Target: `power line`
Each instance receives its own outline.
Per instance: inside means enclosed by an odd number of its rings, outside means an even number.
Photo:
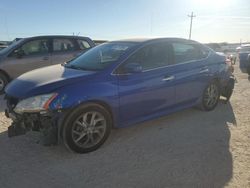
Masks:
[[[189,37],[189,41],[191,38],[192,30],[192,26],[193,18],[196,17],[193,13],[192,11],[191,15],[188,15],[188,18],[189,16],[191,20],[190,22],[190,26]]]

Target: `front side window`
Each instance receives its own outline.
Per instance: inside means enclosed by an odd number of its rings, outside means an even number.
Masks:
[[[53,42],[53,51],[56,52],[62,52],[73,51],[74,49],[74,45],[72,40],[68,39],[54,39]]]
[[[171,51],[171,45],[167,44],[169,43],[161,42],[163,43],[158,43],[149,45],[141,49],[130,57],[127,61],[126,63],[138,63],[142,66],[143,70],[148,70],[156,68],[162,67],[173,64],[173,61]]]
[[[207,56],[209,52],[208,50],[202,48],[201,46],[194,44],[176,43],[172,43],[175,56],[175,61],[177,64],[180,63],[197,60],[199,60],[203,58],[207,57]]]
[[[135,43],[131,42],[113,42],[109,43],[106,43],[102,45],[94,47],[85,53],[74,59],[64,66],[71,68],[87,70],[96,70],[94,71],[102,70],[111,64],[119,60],[119,59],[124,53],[135,45]]]
[[[84,40],[80,39],[78,39],[77,42],[79,46],[80,49],[83,50],[90,48],[90,46],[88,42]]]
[[[22,55],[26,56],[31,55],[44,54],[48,53],[49,49],[48,40],[44,40],[40,39],[42,40],[36,40],[25,43],[27,44],[22,45],[22,46],[19,50],[23,51],[22,52]]]

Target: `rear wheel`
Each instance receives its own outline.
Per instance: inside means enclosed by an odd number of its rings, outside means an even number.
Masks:
[[[222,96],[226,98],[225,103],[229,101],[232,95],[235,83],[235,78],[233,77],[231,77],[227,84],[225,88],[222,89],[221,94]]]
[[[207,111],[211,111],[212,110],[217,106],[220,96],[220,90],[219,86],[217,82],[213,82],[209,84],[204,91],[202,99],[202,108]]]
[[[85,153],[93,151],[99,148],[105,141],[108,137],[110,133],[112,125],[112,120],[111,116],[107,110],[100,105],[91,103],[91,104],[82,105],[71,112],[71,113],[67,118],[64,125],[63,134],[63,140],[66,147],[75,152],[80,153]]]
[[[250,74],[250,65],[247,69],[247,72],[249,76]],[[249,61],[249,63],[250,63],[250,62]]]
[[[4,92],[4,90],[7,84],[8,84],[8,80],[6,76],[2,73],[0,73],[0,94],[3,94]]]

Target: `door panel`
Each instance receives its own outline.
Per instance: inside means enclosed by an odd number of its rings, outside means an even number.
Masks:
[[[201,61],[195,61],[195,62],[183,64],[176,65],[176,73],[175,77],[176,81],[176,103],[191,103],[198,99],[202,94],[207,81],[208,72],[209,70],[205,63]]]
[[[175,104],[175,83],[174,79],[172,80],[163,80],[168,77],[174,73],[167,70],[167,68],[162,68],[164,69],[145,72],[140,73],[131,75],[122,75],[118,76],[119,84],[120,108],[121,120],[125,122],[144,116],[151,115],[158,112],[163,111]]]
[[[170,49],[171,45],[166,42],[157,42],[144,47],[131,56],[124,65],[124,67],[129,64],[136,64],[142,67],[143,71],[139,73],[135,73],[124,75],[118,75],[119,85],[120,107],[121,120],[124,122],[133,121],[138,118],[146,118],[146,116],[150,116],[157,113],[160,113],[175,104],[175,93],[174,66],[168,67],[168,65],[173,64],[172,54]]]
[[[26,72],[39,68],[51,65],[51,59],[49,51],[49,40],[45,38],[45,39],[40,38],[42,39],[36,39],[28,41],[18,48],[13,51],[6,59],[2,64],[3,69],[12,77],[10,78],[14,78]]]
[[[50,55],[37,55],[35,56],[29,56],[20,58],[10,57],[5,60],[2,65],[3,69],[10,74],[11,78],[15,78],[26,72],[39,68],[51,65],[51,62]]]
[[[202,95],[204,87],[206,86],[209,72],[209,65],[207,61],[208,51],[198,44],[190,43],[173,43],[173,48],[175,56],[176,68],[176,73],[175,77],[176,81],[176,103],[180,104],[183,103],[192,103],[196,101]]]
[[[72,39],[62,38],[55,38],[57,39],[53,39],[52,43],[52,47],[53,51],[52,52],[52,56],[51,58],[52,64],[60,64],[69,61],[77,56],[80,52],[81,51],[77,50],[76,42]]]
[[[51,58],[52,64],[56,65],[54,64],[60,64],[71,60],[77,56],[78,54],[75,52],[61,52],[57,53],[52,53],[52,54]]]

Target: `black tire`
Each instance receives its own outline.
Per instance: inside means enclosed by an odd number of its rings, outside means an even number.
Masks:
[[[235,83],[235,79],[234,78],[230,78],[230,79],[226,87],[222,89],[221,94],[222,96],[226,98],[225,104],[226,103],[230,100],[230,99],[232,95],[234,88]]]
[[[63,133],[62,131],[63,141],[65,146],[72,151],[79,153],[86,153],[91,152],[97,149],[105,142],[109,135],[112,127],[112,118],[110,114],[103,106],[93,103],[89,103],[80,106],[73,110],[66,118],[63,125]],[[99,116],[103,119],[102,124],[106,124],[101,126],[106,128],[100,133],[99,131],[100,131],[97,125],[97,120],[95,123],[94,128],[91,133],[87,132],[90,131],[88,126],[92,127],[91,126],[91,121],[89,124],[88,119],[89,119],[88,115],[95,112]],[[98,142],[97,142],[93,145],[88,147],[83,145],[89,143],[90,139],[89,139],[91,136],[92,140],[91,138],[92,142],[94,138],[100,137]],[[98,128],[98,136],[96,134],[97,132],[94,133],[96,127]],[[80,139],[77,144],[77,140],[84,134],[86,135]],[[74,136],[78,136],[80,137],[76,138],[72,135],[76,133],[78,133]],[[87,117],[86,122],[84,119],[85,115]],[[92,115],[90,119],[92,121],[92,117],[97,115]],[[82,118],[82,122],[79,121],[80,118]],[[82,123],[84,124],[79,125],[78,122]],[[83,140],[84,144],[79,142]],[[99,136],[99,133],[101,134],[103,136]],[[79,129],[76,131],[75,129],[75,128]],[[84,127],[83,129],[83,125],[87,127]],[[78,131],[82,133],[76,132]]]
[[[249,76],[250,74],[250,65],[247,69],[247,72]],[[249,61],[249,63],[250,63],[250,62]]]
[[[0,95],[4,93],[4,90],[6,86],[8,83],[8,79],[4,74],[0,72]]]
[[[230,99],[233,93],[233,89],[231,88],[226,88],[225,91],[225,95],[226,99],[225,103],[227,103]]]
[[[210,83],[205,89],[203,93],[201,104],[202,109],[205,111],[210,111],[214,109],[217,105],[219,101],[220,97],[220,88],[218,82],[214,81]],[[216,94],[215,94],[213,102],[210,104],[209,105],[208,98],[208,92],[209,88],[212,88],[210,87],[214,87],[215,90],[216,88]]]

